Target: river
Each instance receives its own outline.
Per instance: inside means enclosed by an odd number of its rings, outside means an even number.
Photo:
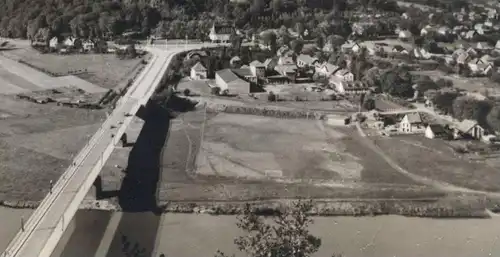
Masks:
[[[341,253],[346,257],[396,257],[441,256],[465,257],[500,256],[500,218],[484,219],[434,219],[412,218],[397,216],[380,216],[376,217],[337,217],[331,218],[317,217],[311,228],[311,232],[322,239],[322,245],[316,257],[329,257],[334,253]],[[130,249],[136,243],[145,250],[144,255],[136,256],[159,256],[162,252],[168,257],[212,257],[218,248],[227,253],[243,256],[233,244],[233,239],[241,233],[235,225],[236,218],[232,216],[216,216],[189,214],[166,214],[158,217],[150,213],[114,213],[103,211],[79,211],[54,252],[52,257],[129,257],[123,250],[124,241],[122,235],[126,236],[126,241],[130,242]],[[0,213],[3,223],[0,233],[0,247],[4,249],[19,227],[20,216],[28,217],[31,211],[1,208]]]

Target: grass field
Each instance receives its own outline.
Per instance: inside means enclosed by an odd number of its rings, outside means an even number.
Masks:
[[[454,185],[477,190],[493,191],[497,192],[500,191],[500,173],[498,170],[488,166],[483,163],[471,162],[460,158],[453,153],[453,151],[445,141],[428,139],[422,136],[399,136],[388,138],[376,138],[374,142],[395,161],[409,172],[436,180],[449,183]]]
[[[50,180],[56,181],[68,166],[73,156],[85,145],[89,138],[97,129],[105,117],[103,111],[93,111],[38,104],[18,100],[8,96],[0,96],[0,113],[4,114],[0,122],[0,200],[41,200],[49,189],[48,185]]]
[[[19,59],[35,67],[57,74],[66,74],[77,71],[87,71],[78,76],[101,87],[108,88],[115,88],[122,80],[127,80],[140,64],[142,58],[127,60],[119,60],[115,55],[111,54],[100,55],[92,54],[67,55],[49,54],[41,54],[35,50],[28,47],[14,50],[7,51],[3,52],[4,55],[15,60]]]

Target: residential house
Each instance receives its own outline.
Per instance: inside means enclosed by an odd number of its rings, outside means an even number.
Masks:
[[[488,28],[486,29],[491,29],[494,25],[492,21],[489,20],[484,22],[484,26]]]
[[[480,140],[485,134],[485,129],[480,126],[476,121],[466,119],[459,123],[454,129],[454,133],[453,135],[455,139],[463,137],[471,137],[471,138]]]
[[[467,49],[466,52],[467,53],[472,57],[476,57],[478,56],[478,52],[472,47],[471,47]]]
[[[419,59],[429,59],[431,58],[431,54],[423,48],[414,48],[412,52],[413,56]]]
[[[469,70],[470,69],[473,75],[488,75],[492,73],[493,69],[493,65],[481,59],[477,58],[476,58],[472,60],[468,63]]]
[[[70,36],[66,38],[63,43],[65,47],[70,48],[81,49],[82,47],[82,41],[79,39],[72,36]]]
[[[329,77],[335,72],[339,69],[339,67],[335,65],[326,62],[322,64],[315,65],[315,72],[321,76],[325,77]]]
[[[495,57],[494,59],[491,55],[485,54],[487,55],[484,55],[479,59],[483,62],[487,64],[489,64],[494,65]]]
[[[264,64],[257,60],[254,60],[256,61],[253,61],[249,64],[250,68],[250,69],[252,73],[255,77],[260,78],[265,77],[265,72],[266,68]]]
[[[293,59],[293,57],[289,56],[281,56],[278,60],[278,65],[295,65],[295,63]]]
[[[232,26],[224,25],[217,25],[214,23],[210,30],[209,37],[212,42],[220,42],[224,43],[229,42],[230,38],[234,31],[234,29]]]
[[[276,58],[272,57],[274,58],[269,58],[265,60],[263,64],[264,64],[266,71],[270,71],[274,70],[275,66],[278,65],[278,58]]]
[[[496,50],[500,50],[500,41],[499,39],[496,43],[495,48]]]
[[[469,62],[472,58],[467,52],[465,52],[461,54],[456,57],[456,62],[459,64],[465,64]]]
[[[56,49],[60,47],[61,45],[59,41],[59,38],[57,37],[52,37],[49,41],[49,47],[52,49]]]
[[[429,124],[426,128],[424,134],[426,135],[424,136],[431,139],[438,138],[445,138],[449,135],[445,128],[442,125],[438,124]]]
[[[366,22],[356,22],[352,24],[352,34],[355,35],[364,35],[368,29],[375,26],[375,23],[370,21]]]
[[[469,40],[474,38],[475,36],[479,35],[478,31],[474,30],[468,30],[470,31],[466,32],[464,38]]]
[[[400,45],[394,45],[392,49],[392,51],[393,53],[408,54],[409,52],[406,48]]]
[[[352,52],[356,53],[361,49],[361,45],[360,45],[356,42],[350,41],[345,43],[341,46],[341,50],[344,52]]]
[[[223,69],[225,70],[220,70],[216,72],[215,77],[216,84],[220,88],[221,92],[227,92],[233,94],[246,94],[250,93],[250,83],[238,77],[232,70],[228,69]]]
[[[275,71],[277,71],[280,75],[288,78],[293,81],[295,80],[297,72],[297,66],[293,65],[276,65],[275,67]]]
[[[406,12],[402,14],[401,17],[403,19],[410,19],[410,17],[408,13]]]
[[[415,112],[416,113],[409,113],[405,115],[401,121],[400,120],[399,127],[401,132],[410,133],[420,132],[424,132],[425,126],[424,128],[423,123],[419,113]]]
[[[297,58],[297,66],[301,68],[314,66],[315,63],[318,62],[318,59],[304,54],[300,54]]]
[[[489,19],[496,20],[498,19],[498,13],[496,9],[491,8],[491,9],[488,10],[488,14],[487,15]]]
[[[463,25],[458,25],[454,27],[453,28],[452,33],[457,34],[461,34],[461,33],[466,31],[468,30],[467,26]]]
[[[442,27],[438,28],[437,33],[443,36],[449,36],[447,35],[451,34],[452,31],[451,30],[448,26],[440,26]]]
[[[246,66],[236,69],[231,69],[231,71],[239,77],[243,79],[252,83],[256,84],[258,83],[258,79],[257,76],[255,76],[251,69],[251,67]]]
[[[242,64],[242,61],[240,57],[239,56],[235,56],[231,58],[229,64],[230,62],[230,66],[234,68],[240,68]]]
[[[334,76],[342,80],[342,81],[349,82],[353,82],[354,80],[354,76],[349,70],[345,69],[338,69],[333,73],[333,77]]]
[[[94,49],[95,45],[95,43],[91,40],[84,40],[82,43],[83,50],[86,52],[92,51]]]
[[[197,62],[191,69],[190,74],[191,79],[196,80],[207,79],[208,75],[208,70],[205,68],[201,62]]]
[[[467,49],[471,47],[471,44],[468,42],[464,40],[457,40],[455,44],[456,48]]]
[[[456,64],[456,60],[451,56],[445,56],[444,59],[446,64],[451,65],[449,66],[454,66]]]
[[[426,25],[425,27],[421,29],[420,34],[422,36],[424,36],[428,34],[436,31],[436,30],[433,26],[429,25]]]
[[[332,77],[329,81],[329,83],[335,87],[335,91],[339,93],[339,94],[348,95],[356,95],[366,93],[370,91],[370,88],[365,84],[360,81],[352,82],[348,82],[340,80],[338,77],[332,76]]]
[[[410,31],[406,30],[403,30],[398,33],[398,38],[402,40],[408,40],[412,38],[412,33]]]
[[[482,41],[477,43],[475,48],[477,49],[484,50],[490,50],[494,48],[494,47],[487,42],[486,41]]]

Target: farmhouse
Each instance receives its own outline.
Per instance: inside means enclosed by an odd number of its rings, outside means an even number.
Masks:
[[[402,40],[407,40],[411,38],[412,37],[412,33],[410,31],[406,30],[403,30],[398,33],[398,38]]]
[[[481,139],[485,134],[485,129],[480,126],[479,126],[477,122],[472,120],[464,120],[461,122],[455,127],[454,132],[454,138],[456,139],[462,137],[470,137],[474,139]]]
[[[420,132],[423,128],[423,123],[419,113],[409,113],[404,116],[399,125],[400,125],[400,131],[405,133]]]
[[[209,33],[209,37],[212,42],[224,42],[224,43],[229,41],[231,36],[235,29],[231,26],[223,25],[215,25],[214,23]]]
[[[224,70],[217,71],[215,75],[215,80],[218,87],[220,88],[221,92],[226,91],[232,94],[245,94],[250,93],[250,83],[241,79],[229,69],[222,69]]]
[[[207,69],[199,62],[198,62],[191,68],[190,75],[191,79],[195,80],[206,79],[207,77]]]

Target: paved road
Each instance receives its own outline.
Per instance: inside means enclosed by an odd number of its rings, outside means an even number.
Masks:
[[[116,107],[100,128],[73,161],[73,163],[53,186],[52,192],[47,195],[39,207],[31,216],[24,226],[24,230],[19,231],[1,257],[22,257],[46,257],[50,256],[86,194],[92,186],[101,169],[111,154],[115,146],[131,121],[133,117],[126,114],[135,114],[140,107],[146,104],[160,82],[167,69],[171,59],[175,54],[190,49],[197,49],[207,45],[186,45],[178,47],[168,46],[168,48],[147,46],[147,50],[152,53],[153,57],[125,95],[121,98]]]

